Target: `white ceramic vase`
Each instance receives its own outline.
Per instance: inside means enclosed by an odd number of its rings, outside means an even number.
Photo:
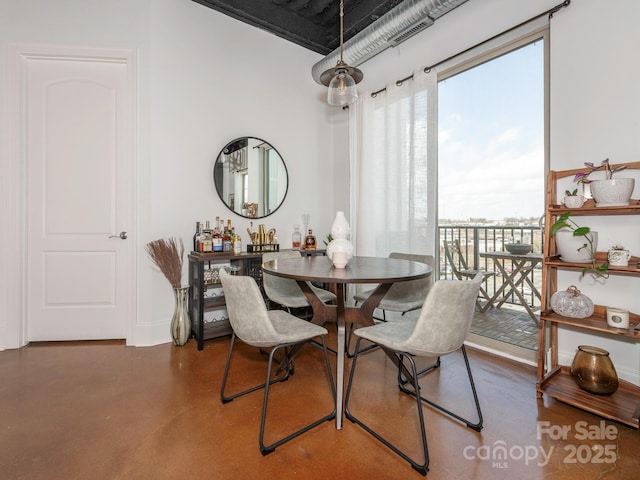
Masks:
[[[338,211],[331,229],[331,233],[333,240],[327,245],[326,254],[329,257],[336,268],[345,268],[347,263],[353,256],[353,245],[348,239],[350,231],[350,227],[342,211]],[[341,253],[334,260],[334,255],[337,251]]]
[[[572,230],[566,229],[562,229],[555,233],[556,247],[562,261],[574,263],[592,263],[592,258],[587,239],[583,236],[574,236]],[[593,243],[593,252],[597,251],[598,232],[592,231],[586,235],[590,235]],[[586,243],[587,247],[582,248]]]
[[[615,179],[596,180],[592,181],[590,185],[591,191],[597,207],[627,206],[633,192],[635,183],[635,179],[631,178],[613,178]]]
[[[350,232],[350,228],[349,224],[346,219],[343,211],[338,211],[335,218],[331,228],[331,234],[334,239],[348,239]]]

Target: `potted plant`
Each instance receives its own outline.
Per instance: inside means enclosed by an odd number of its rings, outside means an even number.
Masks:
[[[563,202],[567,208],[579,208],[583,205],[585,200],[584,195],[578,194],[578,190],[577,188],[572,191],[568,190],[565,190],[565,196]]]
[[[560,260],[575,263],[588,263],[589,265],[584,267],[582,271],[583,276],[590,271],[595,277],[608,278],[608,262],[598,265],[596,261],[596,252],[598,237],[598,233],[585,226],[580,226],[570,218],[571,212],[566,212],[558,218],[556,222],[551,226],[551,235],[555,236],[557,249],[560,256]]]
[[[608,261],[610,265],[623,266],[628,266],[629,261],[631,257],[630,251],[623,246],[618,244],[613,244],[609,250],[607,255]]]
[[[634,190],[635,182],[635,178],[613,178],[614,173],[626,168],[626,165],[610,165],[609,159],[605,159],[598,167],[591,163],[586,161],[584,166],[589,167],[590,171],[577,173],[574,178],[576,182],[590,185],[591,191],[597,207],[627,206]],[[604,169],[605,173],[605,179],[594,180],[588,179],[592,172]]]

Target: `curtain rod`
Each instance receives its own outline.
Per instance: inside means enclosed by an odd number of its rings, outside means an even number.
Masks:
[[[430,66],[424,68],[424,73],[429,73],[430,70],[474,49],[487,43],[499,37],[519,28],[544,16],[548,15],[548,18],[551,19],[555,13],[569,6],[572,0],[566,0],[561,3],[541,13],[522,22],[517,25],[476,44],[462,51],[448,57]],[[401,87],[402,83],[413,78],[413,74],[394,82]],[[380,93],[386,91],[386,87],[371,93],[371,97],[375,97]]]

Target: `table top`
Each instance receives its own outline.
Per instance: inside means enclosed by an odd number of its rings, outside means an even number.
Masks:
[[[370,257],[353,257],[344,269],[334,268],[330,259],[325,256],[317,256],[313,257],[302,257],[298,259],[277,260],[266,262],[262,264],[263,271],[277,276],[299,280],[327,283],[389,283],[424,278],[432,274],[432,268],[425,264],[402,259]]]
[[[532,261],[542,261],[544,257],[542,253],[515,254],[511,253],[507,251],[496,251],[492,252],[483,252],[479,253],[480,257],[492,258],[513,259],[521,260],[522,259],[528,259]]]

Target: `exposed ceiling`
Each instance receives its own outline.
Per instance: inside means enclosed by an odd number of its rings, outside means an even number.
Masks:
[[[322,55],[327,55],[340,46],[339,10],[339,0],[192,0],[248,24],[260,28]],[[405,0],[344,0],[344,38],[345,42]]]

